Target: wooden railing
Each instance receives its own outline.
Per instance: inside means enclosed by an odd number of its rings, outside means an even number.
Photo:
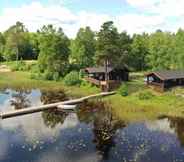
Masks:
[[[163,92],[165,90],[164,87],[163,83],[151,82],[150,82],[146,85],[153,87],[154,89],[155,90],[159,92]]]
[[[107,81],[102,81],[89,77],[88,77],[84,78],[84,79],[89,82],[98,86],[103,89],[107,86]],[[111,80],[109,80],[108,83],[110,89],[112,90],[117,88],[117,86],[118,88],[121,83],[121,81]]]
[[[162,83],[152,82],[148,82],[148,85],[160,86],[160,88],[163,84]]]
[[[96,79],[90,77],[86,77],[85,80],[86,80],[93,84],[100,86],[100,81]]]

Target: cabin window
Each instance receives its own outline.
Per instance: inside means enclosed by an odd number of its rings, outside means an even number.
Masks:
[[[89,77],[94,77],[94,74],[89,74]]]
[[[152,77],[148,77],[148,81],[151,82],[155,81],[153,80],[155,79],[151,76]]]

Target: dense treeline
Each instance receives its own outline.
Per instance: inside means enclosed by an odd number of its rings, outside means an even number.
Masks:
[[[127,66],[134,71],[140,71],[154,69],[184,69],[184,30],[179,29],[177,33],[163,32],[159,30],[151,34],[144,33],[142,34],[134,34],[132,37],[125,32],[119,33],[113,22],[109,21],[104,23],[101,27],[100,31],[96,32],[92,31],[89,27],[79,29],[79,30],[75,39],[69,39],[64,33],[61,28],[57,29],[50,25],[44,26],[36,32],[32,33],[27,30],[23,23],[19,22],[12,26],[3,33],[0,33],[0,61],[29,60],[38,59],[38,68],[40,73],[47,73],[47,79],[57,78],[59,76],[65,76],[65,74],[72,70],[77,70],[89,66],[94,66],[100,64],[104,65],[104,63],[113,65],[114,66]]]

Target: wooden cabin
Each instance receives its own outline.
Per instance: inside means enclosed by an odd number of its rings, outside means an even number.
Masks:
[[[107,86],[107,84],[109,84],[109,86],[110,90],[111,90],[118,87],[122,82],[123,81],[128,81],[129,79],[129,72],[127,68],[121,68],[123,69],[110,67],[107,68],[107,72],[109,77],[109,79],[108,83],[105,80],[105,67],[101,66],[103,67],[93,67],[85,68],[84,71],[86,75],[85,79],[91,83],[99,87],[103,90],[105,90]]]
[[[146,74],[146,81],[148,86],[152,86],[156,89],[160,91],[164,91],[170,88],[177,86],[184,86],[184,71],[174,70],[166,70],[164,71],[159,71],[153,72]]]

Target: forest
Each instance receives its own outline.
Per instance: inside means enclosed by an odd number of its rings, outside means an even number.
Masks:
[[[38,60],[36,71],[40,75],[44,75],[46,80],[56,80],[60,77],[63,77],[71,71],[78,71],[84,67],[103,65],[105,60],[109,62],[113,66],[127,66],[132,71],[162,70],[163,69],[184,69],[184,30],[180,29],[175,33],[158,30],[153,33],[146,33],[130,35],[125,31],[120,33],[112,21],[109,21],[104,23],[99,31],[92,31],[90,27],[80,28],[75,38],[73,39],[68,38],[61,28],[56,28],[52,25],[45,25],[36,32],[29,32],[22,22],[18,22],[5,31],[0,34],[0,58],[1,62],[7,61],[7,62],[11,61]]]

